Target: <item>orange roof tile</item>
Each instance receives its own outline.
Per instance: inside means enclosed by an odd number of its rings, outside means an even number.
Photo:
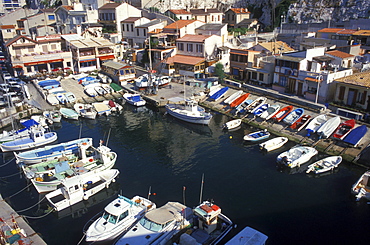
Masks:
[[[175,22],[170,24],[170,25],[165,26],[163,29],[177,29],[182,28],[196,21],[197,20],[179,20]]]
[[[211,36],[212,35],[200,35],[192,34],[189,34],[185,35],[181,38],[176,39],[176,41],[187,42],[205,42],[203,41]]]
[[[353,35],[357,35],[370,36],[370,30],[357,30],[359,31],[355,31],[353,34]]]
[[[355,56],[338,50],[334,50],[332,51],[328,51],[325,53],[339,58],[350,58]]]
[[[3,29],[14,29],[15,27],[15,25],[1,25],[0,28]]]
[[[190,56],[180,55],[176,55],[172,57],[169,57],[166,62],[168,64],[178,63],[182,64],[195,65],[205,61],[205,59],[201,57]]]
[[[334,33],[338,33],[336,32],[343,30],[343,28],[325,28],[318,31],[319,32]]]
[[[170,9],[172,10],[168,10],[171,12],[172,12],[172,13],[177,15],[177,14],[181,15],[179,14],[192,14],[190,12],[184,9]]]
[[[61,6],[67,10],[74,10],[73,6],[63,5]]]
[[[241,14],[250,13],[247,8],[231,8],[232,11],[237,14]]]

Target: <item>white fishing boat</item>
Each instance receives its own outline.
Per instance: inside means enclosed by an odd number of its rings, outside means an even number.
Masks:
[[[107,116],[111,114],[111,109],[106,103],[100,102],[96,102],[92,104],[97,112],[99,116],[105,115]]]
[[[355,195],[357,201],[361,200],[363,198],[370,200],[370,170],[368,170],[360,177],[356,183],[352,186],[351,191]]]
[[[123,95],[123,97],[125,100],[126,101],[130,104],[136,106],[144,106],[146,103],[146,101],[142,99],[140,94],[136,94],[126,93]]]
[[[60,183],[65,179],[83,175],[93,171],[102,171],[113,167],[117,158],[117,154],[111,151],[111,149],[105,146],[101,145],[97,148],[85,143],[81,143],[78,147],[78,152],[71,154],[65,154],[54,160],[39,163],[30,165],[20,165],[26,177],[31,180],[36,189],[40,193],[47,192],[55,190]]]
[[[84,232],[86,235],[85,241],[89,242],[108,241],[114,239],[120,235],[123,235],[144,216],[145,213],[156,208],[156,204],[145,198],[144,197],[136,196],[131,199],[127,198],[123,196],[119,195],[117,198],[107,205],[104,209],[103,214],[99,215],[97,219],[92,219],[85,225]]]
[[[25,128],[18,130],[14,130],[8,131],[4,130],[0,135],[0,144],[3,143],[16,140],[21,138],[28,137],[30,132],[31,131],[29,131],[31,127],[39,125],[39,123],[32,119],[30,119],[19,123],[21,123],[24,127]]]
[[[265,245],[268,238],[266,235],[250,227],[245,227],[245,228],[227,242],[226,241],[225,245]]]
[[[0,146],[3,152],[12,151],[20,151],[27,150],[32,148],[39,147],[44,145],[49,144],[57,140],[57,133],[55,132],[45,132],[45,130],[42,126],[38,125],[33,127],[32,127],[28,136],[15,140],[3,143]]]
[[[60,112],[58,111],[44,111],[43,114],[45,117],[51,120],[55,123],[56,123],[60,122],[62,117]]]
[[[62,92],[54,93],[54,94],[57,99],[58,100],[60,104],[64,104],[68,103],[68,100],[65,94],[66,94],[66,91],[60,91]]]
[[[79,144],[92,145],[92,138],[81,138],[83,139],[78,139],[54,145],[48,145],[41,148],[36,149],[18,153],[14,153],[18,163],[28,164],[32,164],[49,161],[51,160],[55,160],[64,155],[68,155],[73,154],[78,152]]]
[[[270,135],[266,128],[265,130],[257,131],[258,132],[253,132],[249,134],[248,134],[243,137],[244,141],[254,142],[259,141],[265,139],[267,139]]]
[[[80,175],[74,178],[67,178],[62,181],[62,187],[45,195],[46,198],[54,209],[58,211],[65,209],[81,201],[86,200],[92,196],[105,188],[108,188],[112,181],[114,182],[120,171],[116,169],[108,169],[103,171],[93,171],[83,175]]]
[[[74,120],[78,120],[79,116],[79,115],[75,110],[67,108],[60,108],[60,110],[59,110],[61,114],[64,118]]]
[[[286,143],[288,142],[288,138],[286,137],[278,137],[274,138],[262,143],[259,145],[261,150],[264,150],[268,152],[274,150],[275,150],[281,147]]]
[[[96,110],[94,108],[91,104],[87,104],[77,103],[75,104],[74,105],[74,109],[81,117],[89,119],[95,119],[97,114]]]
[[[330,137],[330,136],[337,128],[340,125],[341,121],[341,117],[340,119],[339,115],[328,120],[317,130],[317,134],[318,134],[320,138],[326,138]]]
[[[277,113],[280,109],[280,105],[272,105],[268,107],[266,111],[263,112],[260,116],[260,118],[267,120],[266,121],[268,120]]]
[[[311,147],[301,146],[297,146],[295,147],[294,147],[289,150],[282,153],[277,156],[277,162],[286,166],[290,168],[299,167],[303,164],[307,162],[314,156],[319,153],[318,152],[315,148]]]
[[[242,120],[240,119],[235,119],[230,121],[229,121],[224,124],[223,127],[224,129],[229,130],[234,129],[240,126],[242,122]]]
[[[224,101],[225,104],[230,104],[239,97],[240,97],[243,92],[242,90],[239,90],[237,91],[232,94],[226,99]]]
[[[289,125],[291,125],[295,123],[300,117],[302,117],[304,113],[304,109],[302,108],[297,108],[295,109],[286,116],[283,120],[283,122]]]
[[[322,114],[317,116],[310,121],[306,127],[307,133],[306,137],[307,136],[310,136],[311,134],[316,132],[327,120],[327,118],[326,114]]]
[[[314,172],[312,173],[318,174],[333,170],[335,168],[337,168],[342,161],[342,157],[340,156],[331,156],[320,160],[308,166],[308,168],[306,172],[307,173]]]

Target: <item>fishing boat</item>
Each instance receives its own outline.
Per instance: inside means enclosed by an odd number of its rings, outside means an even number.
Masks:
[[[46,198],[55,210],[58,211],[65,209],[81,201],[86,200],[92,196],[105,188],[108,188],[112,181],[114,182],[119,173],[119,169],[108,169],[103,171],[92,171],[88,173],[71,178],[67,178],[62,181],[62,187],[45,195]]]
[[[84,234],[86,234],[85,241],[90,242],[107,241],[115,239],[118,235],[123,235],[144,216],[145,213],[156,208],[156,204],[149,200],[143,197],[136,196],[131,199],[127,198],[123,196],[119,195],[116,199],[111,202],[104,208],[104,212],[99,215],[97,219],[91,219],[85,226],[84,230]]]
[[[265,139],[267,139],[270,135],[270,134],[267,130],[266,128],[265,130],[254,132],[246,135],[242,138],[246,141],[252,142],[259,141]]]
[[[283,120],[283,122],[289,125],[291,125],[295,123],[298,119],[302,117],[304,113],[304,109],[302,108],[297,108],[295,109],[288,114]]]
[[[247,112],[249,113],[253,113],[255,110],[256,109],[260,106],[266,102],[267,98],[265,97],[259,97],[256,99],[251,103],[250,104],[246,109]]]
[[[45,129],[40,125],[38,125],[31,128],[28,136],[15,140],[3,143],[0,146],[3,152],[12,151],[20,151],[27,150],[32,148],[39,147],[44,145],[49,144],[57,140],[57,133],[55,132],[45,132]]]
[[[322,114],[317,116],[310,121],[306,127],[307,134],[305,135],[308,137],[313,133],[315,133],[327,120],[327,118],[326,114]]]
[[[279,122],[285,118],[293,109],[293,106],[289,105],[287,106],[282,108],[275,114],[271,117],[275,122]]]
[[[320,160],[308,166],[308,168],[306,171],[306,173],[308,173],[312,172],[316,174],[318,174],[326,172],[335,169],[333,168],[337,168],[342,161],[342,157],[340,156],[331,156]]]
[[[351,130],[355,127],[356,123],[355,119],[350,119],[340,124],[336,130],[333,134],[333,136],[334,138],[342,140],[343,139],[348,135]]]
[[[317,133],[319,136],[319,138],[326,138],[330,137],[330,136],[336,129],[340,124],[341,123],[341,119],[339,116],[335,116],[337,117],[334,117],[325,122],[317,131]]]
[[[110,85],[106,84],[101,84],[102,88],[109,94],[113,93],[114,91],[112,87]]]
[[[80,116],[84,118],[91,119],[95,119],[97,114],[96,110],[94,108],[91,104],[87,104],[77,103],[75,104],[74,105],[74,109],[79,115]]]
[[[79,116],[79,114],[74,110],[67,108],[60,108],[60,110],[59,110],[61,114],[64,118],[74,120],[78,120]]]
[[[224,101],[225,104],[229,104],[229,105],[235,100],[239,97],[240,97],[243,92],[244,91],[239,90],[237,91],[232,94],[226,99]]]
[[[363,125],[356,128],[349,132],[349,133],[343,140],[344,142],[349,144],[353,146],[353,147],[357,147],[357,146],[361,140],[367,132],[368,129],[367,129],[366,125]]]
[[[227,91],[228,91],[229,87],[223,87],[221,88],[217,91],[208,97],[212,100],[217,101],[223,97]]]
[[[63,155],[68,155],[73,154],[78,152],[78,148],[80,144],[88,145],[92,146],[92,138],[82,138],[54,145],[48,145],[43,147],[28,151],[18,153],[14,153],[18,163],[28,164],[32,164],[49,161],[51,160],[55,160]]]
[[[288,138],[286,137],[276,137],[260,144],[259,145],[261,150],[264,150],[268,152],[274,150],[275,150],[281,147],[286,143],[288,142]]]
[[[264,104],[263,104],[256,108],[253,112],[253,113],[255,116],[259,116],[269,108],[270,104],[266,103]]]
[[[111,149],[101,144],[97,149],[90,144],[84,143],[80,143],[78,146],[78,150],[72,154],[63,154],[59,158],[48,161],[30,165],[20,165],[26,177],[31,180],[36,189],[40,193],[47,192],[55,190],[65,178],[73,178],[77,176],[80,176],[93,171],[102,171],[113,167],[117,158],[117,154],[111,151]]]
[[[239,105],[243,102],[248,98],[250,94],[249,93],[245,93],[247,94],[244,94],[240,96],[232,102],[230,103],[230,107],[233,108],[237,107]]]
[[[99,116],[105,115],[108,116],[111,114],[111,108],[108,106],[109,105],[103,102],[94,102],[96,103],[92,103],[92,104],[97,112]]]
[[[56,110],[54,111],[44,111],[43,114],[45,117],[51,120],[55,123],[56,123],[60,122],[62,117],[60,112]]]
[[[360,177],[356,183],[352,186],[351,191],[355,196],[356,197],[356,201],[360,201],[363,198],[370,200],[370,180],[369,182],[370,176],[370,170],[368,170]]]
[[[290,126],[291,129],[295,129],[295,130],[299,131],[305,127],[309,122],[311,120],[311,116],[309,115],[304,115],[301,117]]]
[[[227,242],[226,241],[225,245],[265,245],[268,238],[266,235],[250,227],[245,227],[245,228],[233,237]]]
[[[240,119],[235,119],[230,121],[229,121],[224,124],[223,125],[223,129],[229,130],[234,129],[240,126],[242,122],[242,120]]]
[[[198,102],[193,99],[187,99],[184,104],[168,104],[165,106],[166,110],[167,113],[174,117],[187,122],[199,124],[203,124],[208,125],[212,117],[211,113],[206,112],[204,108],[198,105]]]
[[[282,153],[277,156],[277,163],[284,165],[290,168],[299,167],[303,164],[307,162],[314,156],[319,153],[318,152],[315,148],[311,147],[301,146],[297,146],[295,147],[294,147],[289,150]]]
[[[140,94],[135,94],[125,93],[123,96],[123,97],[125,100],[126,101],[130,104],[136,106],[144,106],[146,103],[146,101],[142,99]]]
[[[25,127],[19,130],[14,130],[8,131],[4,130],[0,135],[0,144],[3,143],[16,140],[21,138],[28,137],[30,132],[31,127],[39,125],[39,123],[32,119],[30,119],[19,123],[21,123],[21,124]]]
[[[280,105],[272,105],[268,107],[266,111],[263,112],[260,116],[260,118],[267,120],[266,121],[268,120],[277,113],[280,109]]]

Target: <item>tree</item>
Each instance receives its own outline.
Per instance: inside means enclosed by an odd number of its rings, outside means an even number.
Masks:
[[[219,83],[220,82],[223,82],[225,77],[226,77],[225,75],[224,68],[223,64],[219,63],[216,63],[215,68],[215,73],[218,78]]]

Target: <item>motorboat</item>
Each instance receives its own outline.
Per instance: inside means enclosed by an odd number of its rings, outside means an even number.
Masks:
[[[357,146],[361,140],[367,132],[368,129],[367,129],[366,125],[363,125],[356,128],[349,132],[349,133],[343,140],[344,142],[349,144],[353,146],[353,147],[357,147]]]
[[[356,197],[356,201],[360,201],[363,198],[370,200],[370,180],[369,182],[370,176],[370,170],[368,170],[360,177],[356,183],[352,186],[351,191],[355,196]]]
[[[249,105],[246,109],[247,112],[249,113],[253,113],[257,108],[265,103],[267,99],[266,97],[259,97],[256,99],[251,103]]]
[[[315,148],[311,147],[303,146],[298,146],[294,147],[289,150],[282,153],[277,156],[277,162],[290,168],[299,167],[303,164],[307,162],[314,156],[319,153],[318,152]]]
[[[40,125],[38,125],[31,128],[28,136],[15,140],[3,143],[0,146],[3,152],[12,151],[20,151],[27,150],[32,148],[39,147],[44,145],[49,144],[57,140],[57,133],[55,132],[45,132],[45,129]]]
[[[113,93],[115,91],[113,89],[110,85],[106,84],[101,84],[101,87],[109,94]]]
[[[108,76],[104,74],[100,73],[99,73],[97,77],[97,79],[101,82],[106,84],[110,84],[112,81],[112,79]]]
[[[19,130],[14,130],[8,131],[4,130],[0,135],[0,144],[3,143],[16,140],[21,138],[28,137],[31,127],[39,125],[40,124],[36,121],[32,119],[30,119],[25,121],[19,122],[25,127]]]
[[[224,101],[225,104],[229,104],[229,105],[235,100],[239,97],[240,97],[243,92],[242,90],[239,90],[237,91],[232,94],[226,99]]]
[[[97,112],[99,116],[105,115],[107,116],[111,114],[111,108],[108,106],[109,105],[103,102],[94,102],[96,103],[92,103],[92,104]]]
[[[91,97],[95,97],[99,95],[98,94],[96,90],[95,89],[96,84],[90,84],[86,86],[85,86],[84,90],[85,94],[86,94]]]
[[[289,105],[287,106],[286,106],[282,108],[275,114],[271,117],[275,122],[279,122],[285,118],[293,109],[293,106]]]
[[[281,147],[286,143],[288,142],[288,138],[286,137],[276,137],[260,144],[259,145],[261,150],[264,150],[268,152],[274,150],[275,150]]]
[[[61,114],[64,118],[74,120],[78,120],[79,116],[79,115],[75,110],[67,108],[60,108],[60,110],[59,110]]]
[[[204,108],[198,105],[198,102],[193,99],[189,99],[185,100],[184,104],[168,104],[165,106],[167,113],[174,117],[187,122],[199,124],[203,124],[208,125],[210,121],[212,118],[212,114],[207,112],[206,112]]]
[[[54,80],[50,79],[52,80],[48,80],[40,81],[39,80],[38,85],[44,89],[48,89],[47,90],[55,88],[60,87],[60,82],[56,80]]]
[[[47,192],[55,190],[62,181],[67,178],[73,178],[77,176],[80,176],[93,171],[102,171],[113,167],[117,158],[117,154],[111,151],[111,149],[101,144],[97,149],[90,144],[84,143],[80,143],[76,153],[75,151],[71,154],[64,153],[59,158],[44,162],[42,162],[30,165],[26,165],[22,164],[21,167],[26,177],[31,180],[36,189],[40,193]]]
[[[340,119],[339,115],[328,120],[317,130],[317,134],[318,134],[320,138],[326,138],[330,137],[330,136],[337,128],[340,125],[341,121],[341,117]]]
[[[313,133],[314,133],[327,121],[327,117],[326,114],[320,114],[311,120],[306,127],[307,134],[305,135],[308,137]]]
[[[296,129],[294,130],[300,131],[302,129],[308,124],[312,117],[309,115],[304,115],[302,116],[289,127],[292,129]]]
[[[76,100],[76,96],[71,92],[66,92],[65,95],[67,102],[68,103],[74,103]]]
[[[108,94],[108,93],[101,85],[101,84],[94,86],[94,88],[98,95],[102,96],[106,94]]]
[[[81,117],[89,119],[95,119],[97,114],[96,110],[94,108],[91,104],[87,104],[77,103],[75,104],[74,105],[74,109]]]
[[[304,109],[302,108],[297,108],[295,109],[288,114],[283,120],[283,122],[289,125],[291,125],[295,123],[298,119],[302,117],[304,113]]]
[[[259,116],[269,108],[270,104],[266,103],[264,104],[263,104],[256,108],[255,109],[253,112],[253,113],[255,116]]]
[[[79,175],[73,178],[67,178],[62,181],[62,187],[45,195],[45,197],[51,205],[56,211],[60,211],[69,207],[81,201],[86,200],[92,196],[105,188],[108,188],[112,181],[114,182],[119,173],[119,169],[108,169],[103,171],[92,171],[83,175]]]
[[[242,113],[246,112],[248,107],[253,101],[252,99],[246,99],[235,108],[236,112],[235,114]]]
[[[143,217],[128,231],[118,240],[116,241],[115,245],[134,245],[138,244],[142,245],[149,244],[165,244],[171,239],[173,235],[178,233],[182,229],[190,225],[193,214],[191,209],[180,203],[176,202],[167,202],[164,206],[158,207],[145,213]],[[203,213],[207,214],[206,212]]]
[[[249,97],[250,93],[246,93],[240,96],[230,103],[230,107],[233,108],[237,107],[238,106],[243,102]]]
[[[308,173],[312,172],[316,174],[318,174],[333,170],[335,168],[337,168],[342,161],[342,157],[340,156],[331,156],[320,160],[308,166],[308,168],[306,171],[306,173]]]
[[[224,129],[229,130],[234,129],[240,126],[242,122],[242,120],[240,119],[235,119],[230,121],[229,121],[224,124],[223,127]]]
[[[260,232],[259,231],[247,226],[241,231],[224,244],[227,245],[265,245],[268,238],[268,236]]]
[[[60,112],[56,110],[54,111],[44,111],[43,114],[44,116],[50,120],[51,120],[55,123],[56,123],[60,122],[62,117]]]
[[[58,105],[60,103],[56,95],[57,94],[52,93],[50,95],[49,93],[46,97],[46,99],[49,104],[55,106],[53,105]]]
[[[144,106],[146,103],[146,101],[142,99],[141,95],[139,94],[135,94],[125,93],[123,96],[123,97],[125,100],[126,101],[130,104],[136,106]]]
[[[265,139],[267,139],[270,135],[270,134],[267,130],[266,128],[265,130],[254,132],[246,135],[242,138],[246,141],[252,142],[259,141]]]
[[[272,105],[268,107],[266,111],[263,112],[260,116],[260,118],[267,120],[266,121],[268,120],[277,113],[280,109],[280,105]]]
[[[115,112],[118,113],[122,111],[123,110],[123,106],[118,103],[113,101],[114,100],[106,100],[102,102],[109,106],[111,112]]]
[[[78,83],[82,85],[82,86],[86,86],[90,84],[98,83],[99,81],[99,80],[95,78],[90,76],[85,76],[87,77],[83,77],[78,79]]]
[[[355,119],[350,119],[340,124],[336,130],[333,134],[333,138],[339,139],[341,140],[345,138],[354,127],[355,127],[356,123]]]
[[[212,100],[215,101],[217,101],[223,97],[227,91],[228,91],[229,87],[223,87],[221,88],[217,91],[208,97]]]
[[[64,155],[68,155],[73,154],[78,152],[79,144],[92,145],[92,138],[82,138],[58,144],[54,145],[48,145],[41,148],[36,149],[18,153],[14,153],[18,163],[28,164],[32,164],[49,161],[51,160],[55,160]]]
[[[91,219],[85,226],[84,230],[84,234],[86,234],[85,240],[88,242],[108,241],[114,239],[120,235],[123,235],[144,216],[145,213],[156,208],[156,204],[149,200],[143,197],[135,196],[130,199],[120,195],[116,199],[109,203],[104,209],[103,213],[96,219]]]

